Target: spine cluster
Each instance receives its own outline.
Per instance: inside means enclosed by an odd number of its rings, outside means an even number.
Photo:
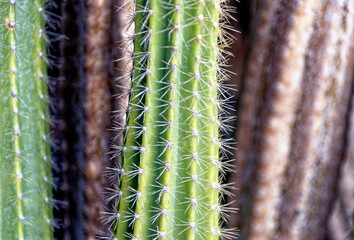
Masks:
[[[0,239],[52,239],[53,226],[52,207],[52,185],[49,136],[49,113],[47,87],[47,63],[46,48],[44,0],[27,1],[23,0],[0,1],[0,19],[2,23],[0,29],[0,54],[2,61],[0,68],[0,109],[1,113],[0,122],[0,168],[2,172],[0,176]]]
[[[235,239],[235,232],[221,228],[221,220],[227,220],[227,212],[233,210],[221,204],[222,196],[229,194],[229,186],[222,183],[223,174],[230,166],[222,160],[229,146],[221,137],[220,131],[226,129],[226,119],[220,117],[222,112],[228,110],[228,92],[222,83],[228,76],[222,68],[226,60],[223,54],[223,47],[228,46],[230,38],[222,32],[225,21],[220,21],[225,15],[223,4],[218,0],[189,0],[185,1],[137,0],[134,6],[135,10],[131,20],[135,22],[135,31],[131,39],[135,50],[128,52],[133,68],[127,68],[127,75],[123,76],[127,83],[127,90],[120,95],[121,100],[128,99],[128,104],[118,115],[126,119],[126,125],[116,127],[123,132],[123,145],[116,148],[121,157],[121,164],[113,170],[119,181],[117,188],[113,190],[116,203],[113,214],[108,218],[113,222],[115,239]]]

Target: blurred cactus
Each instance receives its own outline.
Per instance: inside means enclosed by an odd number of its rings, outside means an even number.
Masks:
[[[0,107],[1,111],[0,124],[0,208],[0,239],[53,239],[52,194],[51,159],[49,132],[49,113],[47,87],[47,64],[46,47],[44,0],[27,1],[23,0],[2,0],[0,4],[0,18],[3,23],[0,29],[0,54],[2,61],[0,68]]]
[[[87,240],[95,239],[96,234],[105,231],[99,217],[101,212],[104,211],[104,190],[107,185],[105,179],[104,171],[107,166],[107,154],[109,147],[109,138],[108,131],[110,120],[109,112],[110,106],[109,76],[108,75],[109,71],[108,52],[108,46],[110,39],[107,34],[110,30],[111,4],[110,0],[99,1],[95,0],[89,0],[87,3],[87,11],[86,60],[86,93],[85,110],[86,156],[86,205],[85,207]]]
[[[229,226],[241,228],[241,239],[295,239],[326,239],[328,215],[331,211],[339,169],[346,147],[347,116],[352,85],[353,53],[354,2],[345,0],[277,1],[266,0],[254,4],[254,17],[251,27],[250,50],[245,71],[244,88],[240,100],[241,104],[239,125],[237,159],[237,178],[231,179],[238,184],[239,205],[240,213],[232,218]]]

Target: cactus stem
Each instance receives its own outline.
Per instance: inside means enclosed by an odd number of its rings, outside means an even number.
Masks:
[[[125,127],[119,126],[124,135],[124,145],[117,148],[122,157],[122,164],[118,171],[120,183],[119,190],[122,194],[117,200],[117,210],[120,216],[115,221],[115,236],[120,239],[217,239],[222,238],[229,239],[236,234],[219,228],[219,217],[227,220],[226,206],[219,205],[220,197],[230,194],[229,185],[221,184],[219,174],[229,170],[230,164],[219,161],[219,154],[224,154],[229,150],[219,138],[219,128],[228,128],[220,125],[224,120],[219,118],[220,109],[225,103],[218,99],[219,91],[226,91],[221,88],[216,75],[226,78],[227,73],[219,70],[225,59],[219,55],[223,48],[219,49],[218,44],[220,1],[175,0],[168,2],[156,0],[140,0],[135,3],[135,16],[134,52],[132,56],[131,87],[120,96],[130,98],[126,109],[127,123]],[[124,115],[122,110],[118,115]],[[216,62],[220,58],[221,64]],[[224,92],[223,97],[228,95]]]
[[[38,32],[38,36],[35,41],[35,48],[34,55],[36,55],[34,64],[36,71],[36,76],[34,81],[36,86],[38,97],[41,99],[38,102],[38,110],[37,116],[39,116],[40,128],[40,136],[42,136],[43,144],[40,145],[41,150],[41,158],[44,162],[44,164],[41,164],[42,169],[41,170],[45,189],[42,194],[42,200],[45,206],[44,209],[44,217],[47,225],[52,226],[53,224],[52,218],[53,218],[51,211],[53,205],[48,200],[51,195],[52,188],[53,184],[51,177],[51,162],[47,161],[49,156],[51,155],[50,144],[50,140],[47,134],[50,130],[48,124],[46,120],[49,119],[49,109],[45,109],[44,105],[47,106],[47,99],[45,99],[47,95],[47,64],[48,60],[45,52],[46,40],[43,33],[42,34],[45,23],[45,15],[44,10],[42,6],[44,6],[44,0],[36,0],[34,4],[37,11],[35,18],[37,18],[36,32]],[[51,234],[51,229],[47,227],[47,235],[50,236]]]
[[[8,32],[5,40],[7,45],[11,47],[8,54],[8,67],[11,92],[11,99],[10,99],[12,111],[12,124],[14,133],[13,142],[14,152],[13,159],[14,157],[13,164],[14,168],[13,171],[15,184],[16,204],[16,208],[17,216],[18,220],[16,224],[16,234],[18,239],[24,239],[24,222],[23,201],[23,197],[22,184],[23,176],[21,164],[21,157],[20,140],[21,134],[19,120],[19,108],[18,103],[20,100],[18,94],[18,84],[16,53],[16,39],[15,32],[16,26],[15,5],[10,3],[7,10],[7,16],[5,24]]]
[[[3,79],[0,91],[1,99],[8,95],[8,101],[1,103],[2,116],[0,126],[1,136],[1,142],[14,152],[10,157],[5,155],[4,150],[0,151],[0,165],[4,172],[11,172],[11,181],[7,173],[0,175],[0,219],[1,239],[51,239],[53,234],[52,206],[51,193],[53,181],[51,175],[49,128],[49,112],[47,92],[47,72],[46,41],[44,31],[45,23],[44,0],[37,0],[30,2],[22,0],[14,1],[0,1],[0,15],[4,23],[0,34],[3,44],[0,50],[0,55],[5,57],[4,63],[0,68],[0,74]],[[9,139],[5,137],[9,131],[13,136]],[[14,200],[15,199],[16,207],[12,207]],[[10,184],[12,179],[14,183]]]

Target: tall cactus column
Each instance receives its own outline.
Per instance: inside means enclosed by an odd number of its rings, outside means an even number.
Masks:
[[[126,125],[121,127],[124,131],[124,145],[118,148],[122,157],[121,166],[115,170],[120,180],[119,187],[115,192],[117,199],[116,211],[111,219],[115,225],[115,237],[121,239],[231,239],[235,236],[234,232],[220,228],[219,215],[224,216],[226,208],[220,204],[221,195],[229,192],[221,182],[219,172],[224,166],[219,157],[224,148],[219,135],[220,120],[218,116],[224,102],[218,99],[218,93],[227,94],[219,87],[222,80],[217,78],[222,58],[220,54],[221,50],[218,45],[219,25],[220,4],[219,0],[181,1],[140,0],[136,2],[134,45],[134,50],[132,54],[133,68],[131,72],[131,86],[129,94],[122,94],[121,98],[130,98],[125,113],[127,118]]]
[[[289,240],[306,239],[325,239],[328,231],[327,223],[336,189],[338,173],[346,147],[346,134],[348,126],[347,115],[352,86],[353,50],[354,2],[345,0],[324,0],[302,1],[277,1],[267,0],[255,5],[255,17],[251,26],[252,39],[244,82],[244,90],[241,97],[237,158],[237,180],[240,196],[239,203],[238,225],[229,223],[233,226],[239,226],[241,230],[241,239],[285,239]],[[258,54],[266,50],[267,54]]]
[[[44,30],[45,26],[44,0],[27,1],[23,0],[0,1],[0,19],[2,23],[0,29],[0,56],[2,60],[0,67],[0,145],[0,231],[0,239],[52,239],[53,224],[51,191],[52,187],[49,136],[49,113],[47,87],[47,61],[45,47],[46,43]]]

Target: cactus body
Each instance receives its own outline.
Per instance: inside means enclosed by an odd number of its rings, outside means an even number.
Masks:
[[[27,1],[23,0],[0,1],[0,19],[2,23],[0,29],[0,56],[2,60],[0,67],[0,144],[0,239],[52,239],[53,224],[52,215],[50,147],[49,140],[49,113],[47,87],[46,53],[44,0]]]
[[[219,156],[224,148],[219,135],[220,121],[219,110],[223,102],[217,97],[220,92],[219,66],[220,50],[218,46],[220,4],[219,0],[196,1],[192,0],[182,1],[140,0],[135,3],[135,19],[134,50],[132,54],[133,70],[129,72],[130,90],[120,96],[129,98],[129,103],[126,109],[126,125],[122,127],[124,134],[124,145],[118,148],[122,158],[121,166],[115,170],[119,175],[119,187],[115,191],[117,198],[116,211],[111,219],[115,225],[115,238],[120,239],[232,239],[234,234],[220,227],[220,215],[224,216],[226,207],[220,204],[221,195],[228,192],[222,183],[219,173],[224,165]]]

